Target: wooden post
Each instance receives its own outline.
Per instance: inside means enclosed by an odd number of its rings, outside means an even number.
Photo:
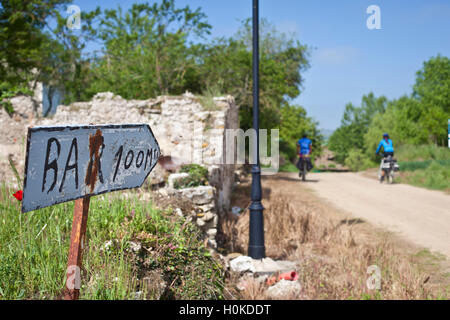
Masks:
[[[78,300],[81,282],[82,253],[85,243],[85,239],[89,209],[90,197],[87,196],[83,198],[75,200],[74,214],[71,235],[71,242],[69,251],[67,273],[66,287],[64,300]]]

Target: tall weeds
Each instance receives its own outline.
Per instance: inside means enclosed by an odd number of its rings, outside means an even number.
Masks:
[[[412,256],[399,251],[394,243],[387,239],[374,239],[357,231],[354,226],[359,220],[335,221],[324,219],[320,214],[321,209],[307,203],[301,206],[292,206],[282,194],[270,196],[271,200],[264,213],[266,255],[274,259],[286,259],[300,262],[298,269],[303,292],[295,299],[410,299],[449,298],[445,288],[432,288],[426,283],[430,276],[415,267]],[[233,235],[228,246],[244,253],[248,245],[248,214],[244,214],[238,219],[223,226],[224,232]],[[265,299],[263,284],[249,281],[248,289],[241,291],[243,298],[254,299]],[[376,266],[381,273],[381,289],[369,289],[367,282],[371,275],[368,271],[369,266]]]

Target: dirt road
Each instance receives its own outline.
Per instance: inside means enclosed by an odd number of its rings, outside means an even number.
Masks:
[[[308,175],[306,182],[301,182],[296,173],[285,174],[290,178],[283,186],[292,190],[298,183],[311,189],[319,197],[325,200],[334,206],[351,214],[355,218],[359,218],[390,231],[395,232],[406,239],[418,245],[446,255],[450,258],[450,196],[442,192],[423,189],[403,184],[380,184],[377,180],[368,178],[356,173],[312,173]]]

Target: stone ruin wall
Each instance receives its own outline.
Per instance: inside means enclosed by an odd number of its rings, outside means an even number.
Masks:
[[[199,210],[197,223],[205,232],[215,247],[214,237],[217,232],[218,218],[230,209],[231,192],[233,188],[235,165],[221,163],[221,157],[225,155],[225,129],[238,129],[238,108],[231,96],[214,98],[207,109],[201,103],[199,98],[189,93],[179,96],[161,96],[155,99],[141,100],[126,100],[112,93],[106,92],[95,95],[93,99],[87,102],[75,102],[68,106],[60,105],[55,115],[48,118],[36,118],[36,97],[19,96],[11,100],[16,112],[11,118],[0,108],[0,181],[8,180],[13,181],[14,179],[8,164],[8,157],[13,160],[23,177],[24,155],[27,127],[38,125],[93,124],[145,123],[149,124],[159,144],[162,157],[172,156],[171,162],[178,166],[182,163],[196,163],[205,165],[209,172],[209,186],[176,190],[169,188],[168,196],[173,196],[177,194],[189,199]],[[148,183],[155,189],[164,186],[168,175],[159,163],[150,175]]]

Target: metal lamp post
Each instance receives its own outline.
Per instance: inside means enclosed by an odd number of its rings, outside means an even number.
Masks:
[[[253,129],[255,130],[256,138],[253,145],[253,164],[251,169],[252,177],[251,199],[252,201],[249,208],[250,212],[249,240],[248,255],[254,259],[261,259],[265,257],[264,234],[263,212],[264,208],[261,203],[262,195],[261,187],[259,149],[259,0],[253,0]]]

